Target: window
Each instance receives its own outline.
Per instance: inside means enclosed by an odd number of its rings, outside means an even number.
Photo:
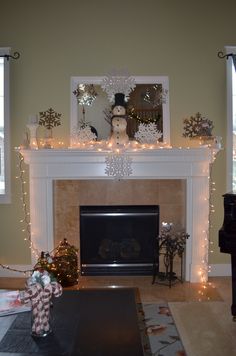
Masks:
[[[9,62],[5,57],[0,57],[0,203],[10,203],[10,161],[9,122]],[[10,53],[10,48],[0,48],[0,56],[6,54]]]

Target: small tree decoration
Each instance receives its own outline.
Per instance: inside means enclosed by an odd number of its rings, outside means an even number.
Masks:
[[[59,282],[63,286],[72,286],[77,284],[78,282],[78,249],[74,246],[69,244],[66,238],[62,241],[61,241],[54,254],[53,260],[55,265],[56,265],[56,276]]]
[[[151,89],[149,88],[146,89],[146,92],[143,98],[143,100],[150,104],[153,108],[155,108],[166,102],[166,97],[168,93],[168,90],[163,90],[162,84],[154,84]]]
[[[194,116],[190,116],[190,118],[188,118],[184,119],[184,131],[183,136],[192,138],[195,137],[208,136],[206,137],[212,136],[212,131],[214,127],[212,121],[207,118],[203,117],[199,112]]]
[[[184,251],[186,243],[187,238],[188,239],[189,235],[182,229],[177,229],[174,225],[173,223],[168,223],[162,222],[162,226],[160,234],[158,240],[159,238],[159,248],[160,250],[164,249],[166,250],[174,256],[175,256],[177,253],[180,257]]]
[[[76,90],[73,91],[73,94],[76,96],[78,104],[82,106],[82,111],[83,117],[82,115],[82,120],[80,120],[80,124],[83,129],[88,123],[86,123],[85,114],[85,106],[91,106],[96,98],[97,96],[97,92],[96,92],[93,84],[79,84]]]
[[[51,108],[48,109],[48,110],[39,113],[40,117],[39,121],[39,125],[45,127],[46,129],[45,141],[44,148],[52,148],[52,131],[53,127],[60,126],[61,124],[61,114],[60,114],[56,112]]]
[[[138,129],[138,130],[135,134],[135,139],[139,142],[143,144],[152,144],[157,143],[160,138],[162,137],[162,133],[159,131],[158,131],[155,123],[143,124],[145,123],[140,123]]]
[[[176,228],[173,223],[167,223],[163,222],[159,237],[158,236],[159,248],[159,254],[163,254],[164,257],[165,273],[159,273],[159,277],[164,280],[165,279],[169,279],[169,286],[171,286],[171,280],[176,279],[175,274],[173,271],[173,264],[174,258],[177,254],[181,259],[182,264],[182,257],[185,249],[186,241],[190,235],[180,228]],[[181,274],[182,276],[182,270]],[[182,265],[181,268],[182,269]]]
[[[110,106],[111,107],[106,107],[103,111],[105,121],[111,126],[112,126],[112,118],[113,114],[112,111],[112,107]]]

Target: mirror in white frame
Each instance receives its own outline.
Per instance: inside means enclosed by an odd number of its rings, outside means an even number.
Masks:
[[[130,94],[126,109],[127,119],[127,133],[132,141],[140,123],[146,123],[155,122],[158,130],[162,132],[162,137],[160,141],[170,145],[170,123],[169,100],[169,81],[167,76],[134,76],[136,86]],[[111,134],[111,104],[108,99],[107,93],[101,88],[102,81],[105,77],[71,77],[71,115],[70,126],[71,136],[84,122],[97,130],[98,140],[105,140],[109,138]],[[89,105],[85,102],[79,101],[75,93],[81,84],[87,87],[91,85],[95,93],[94,101]]]

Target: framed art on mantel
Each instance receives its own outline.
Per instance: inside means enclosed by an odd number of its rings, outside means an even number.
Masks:
[[[127,132],[130,139],[133,139],[140,123],[148,124],[154,122],[157,128],[162,134],[160,141],[170,145],[170,123],[169,100],[169,80],[167,76],[134,76],[135,84],[135,88],[130,94],[127,103],[126,111],[127,119]],[[112,106],[108,99],[107,93],[101,87],[104,77],[76,77],[71,77],[71,107],[70,130],[71,136],[81,125],[88,124],[95,128],[98,134],[98,140],[105,140],[110,136],[111,128]],[[79,94],[83,94],[78,101],[76,94],[80,90]]]

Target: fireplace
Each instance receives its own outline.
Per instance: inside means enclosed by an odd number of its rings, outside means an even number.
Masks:
[[[159,232],[159,206],[145,205],[114,205],[112,206],[80,206],[80,235],[81,271],[82,275],[149,275],[153,273],[153,267],[154,259],[157,255],[157,243],[156,239]]]
[[[209,213],[209,184],[210,166],[219,150],[203,146],[198,148],[175,148],[149,149],[137,151],[128,149],[125,154],[132,160],[132,174],[125,180],[144,180],[148,179],[161,181],[165,179],[173,180],[180,179],[186,181],[186,230],[190,236],[186,245],[185,268],[185,280],[192,282],[202,282],[202,274],[207,280],[208,267],[207,263],[208,249],[207,242],[209,223],[208,219]],[[104,180],[108,182],[114,181],[113,177],[106,176],[106,158],[109,153],[101,150],[53,149],[45,149],[43,150],[20,150],[25,159],[25,163],[29,164],[30,200],[31,234],[34,247],[39,251],[51,251],[55,248],[54,239],[54,230],[53,181],[58,180]],[[37,260],[35,255],[32,251],[32,266]]]

